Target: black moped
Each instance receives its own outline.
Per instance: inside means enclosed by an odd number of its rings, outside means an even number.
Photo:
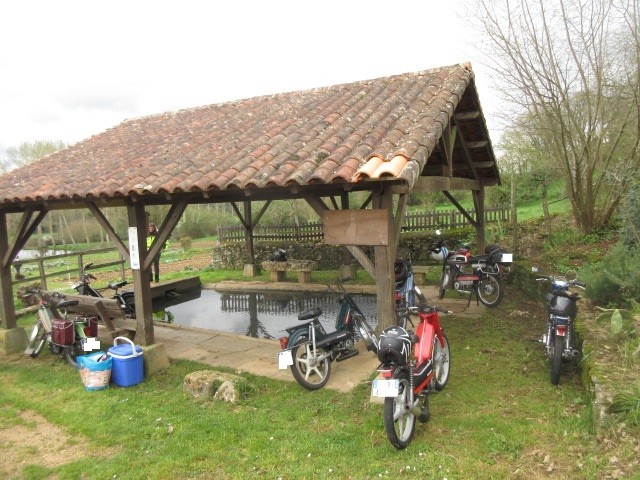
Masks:
[[[323,312],[321,308],[316,307],[299,314],[297,319],[306,323],[285,329],[288,335],[279,339],[282,350],[278,354],[279,369],[286,369],[289,365],[296,381],[302,386],[310,390],[321,389],[327,382],[330,376],[332,360],[339,362],[355,356],[360,352],[354,347],[358,338],[362,339],[367,349],[377,351],[377,338],[351,294],[346,291],[342,283],[349,279],[342,279],[337,282],[337,289],[327,286],[327,293],[336,295],[341,306],[335,322],[335,331],[331,332],[326,331],[319,319]]]

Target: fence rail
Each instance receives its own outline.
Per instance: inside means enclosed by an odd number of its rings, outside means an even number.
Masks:
[[[468,220],[460,211],[451,211],[420,213],[411,213],[406,215],[402,232],[428,231],[438,228],[456,228],[471,225]],[[322,221],[299,226],[268,226],[264,227],[258,226],[254,231],[254,239],[269,241],[306,241],[323,240],[324,234]],[[244,241],[245,235],[243,226],[218,227],[218,237],[221,242],[235,242]],[[497,207],[485,209],[485,223],[510,222],[510,207]],[[475,219],[475,213],[470,213],[471,217]]]
[[[95,270],[115,265],[120,265],[121,280],[125,278],[125,260],[116,247],[103,248],[38,257],[29,259],[13,261],[13,265],[15,270],[15,279],[12,284],[17,285],[39,281],[43,289],[47,289],[47,278],[67,276],[69,278],[79,279],[86,257],[93,255],[105,253],[112,251],[117,252],[118,259],[107,261],[100,263],[93,263],[92,270]],[[64,259],[76,257],[75,267],[71,267]],[[32,275],[28,265],[35,264],[37,267],[37,274]],[[27,266],[23,274],[23,267]]]

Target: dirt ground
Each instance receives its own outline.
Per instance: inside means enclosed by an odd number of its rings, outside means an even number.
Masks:
[[[106,457],[114,454],[113,450],[103,449],[99,452],[92,451],[88,452],[86,448],[87,439],[76,435],[72,438],[64,431],[34,411],[21,411],[15,424],[0,426],[0,451],[2,451],[2,459],[0,463],[0,478],[22,478],[21,473],[25,467],[32,464],[50,468],[65,464],[88,456],[97,457]]]

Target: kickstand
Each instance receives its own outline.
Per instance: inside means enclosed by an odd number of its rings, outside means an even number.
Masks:
[[[477,285],[474,285],[471,293],[469,296],[468,305],[467,303],[467,308],[469,308],[472,297],[475,295],[476,299],[476,303],[479,307],[479,304],[478,289]]]

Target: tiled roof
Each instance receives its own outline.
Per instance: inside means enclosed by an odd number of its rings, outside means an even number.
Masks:
[[[212,195],[232,189],[253,189],[365,182],[372,179],[398,179],[411,186],[424,169],[442,134],[467,91],[468,103],[478,103],[470,64],[460,64],[447,67],[346,84],[234,101],[128,120],[104,132],[0,177],[0,204],[78,199],[125,197],[131,195],[172,195],[187,192],[205,192]],[[481,116],[481,136],[486,137],[486,128]],[[481,159],[493,155],[489,145]],[[496,171],[489,171],[489,177],[498,177]]]

